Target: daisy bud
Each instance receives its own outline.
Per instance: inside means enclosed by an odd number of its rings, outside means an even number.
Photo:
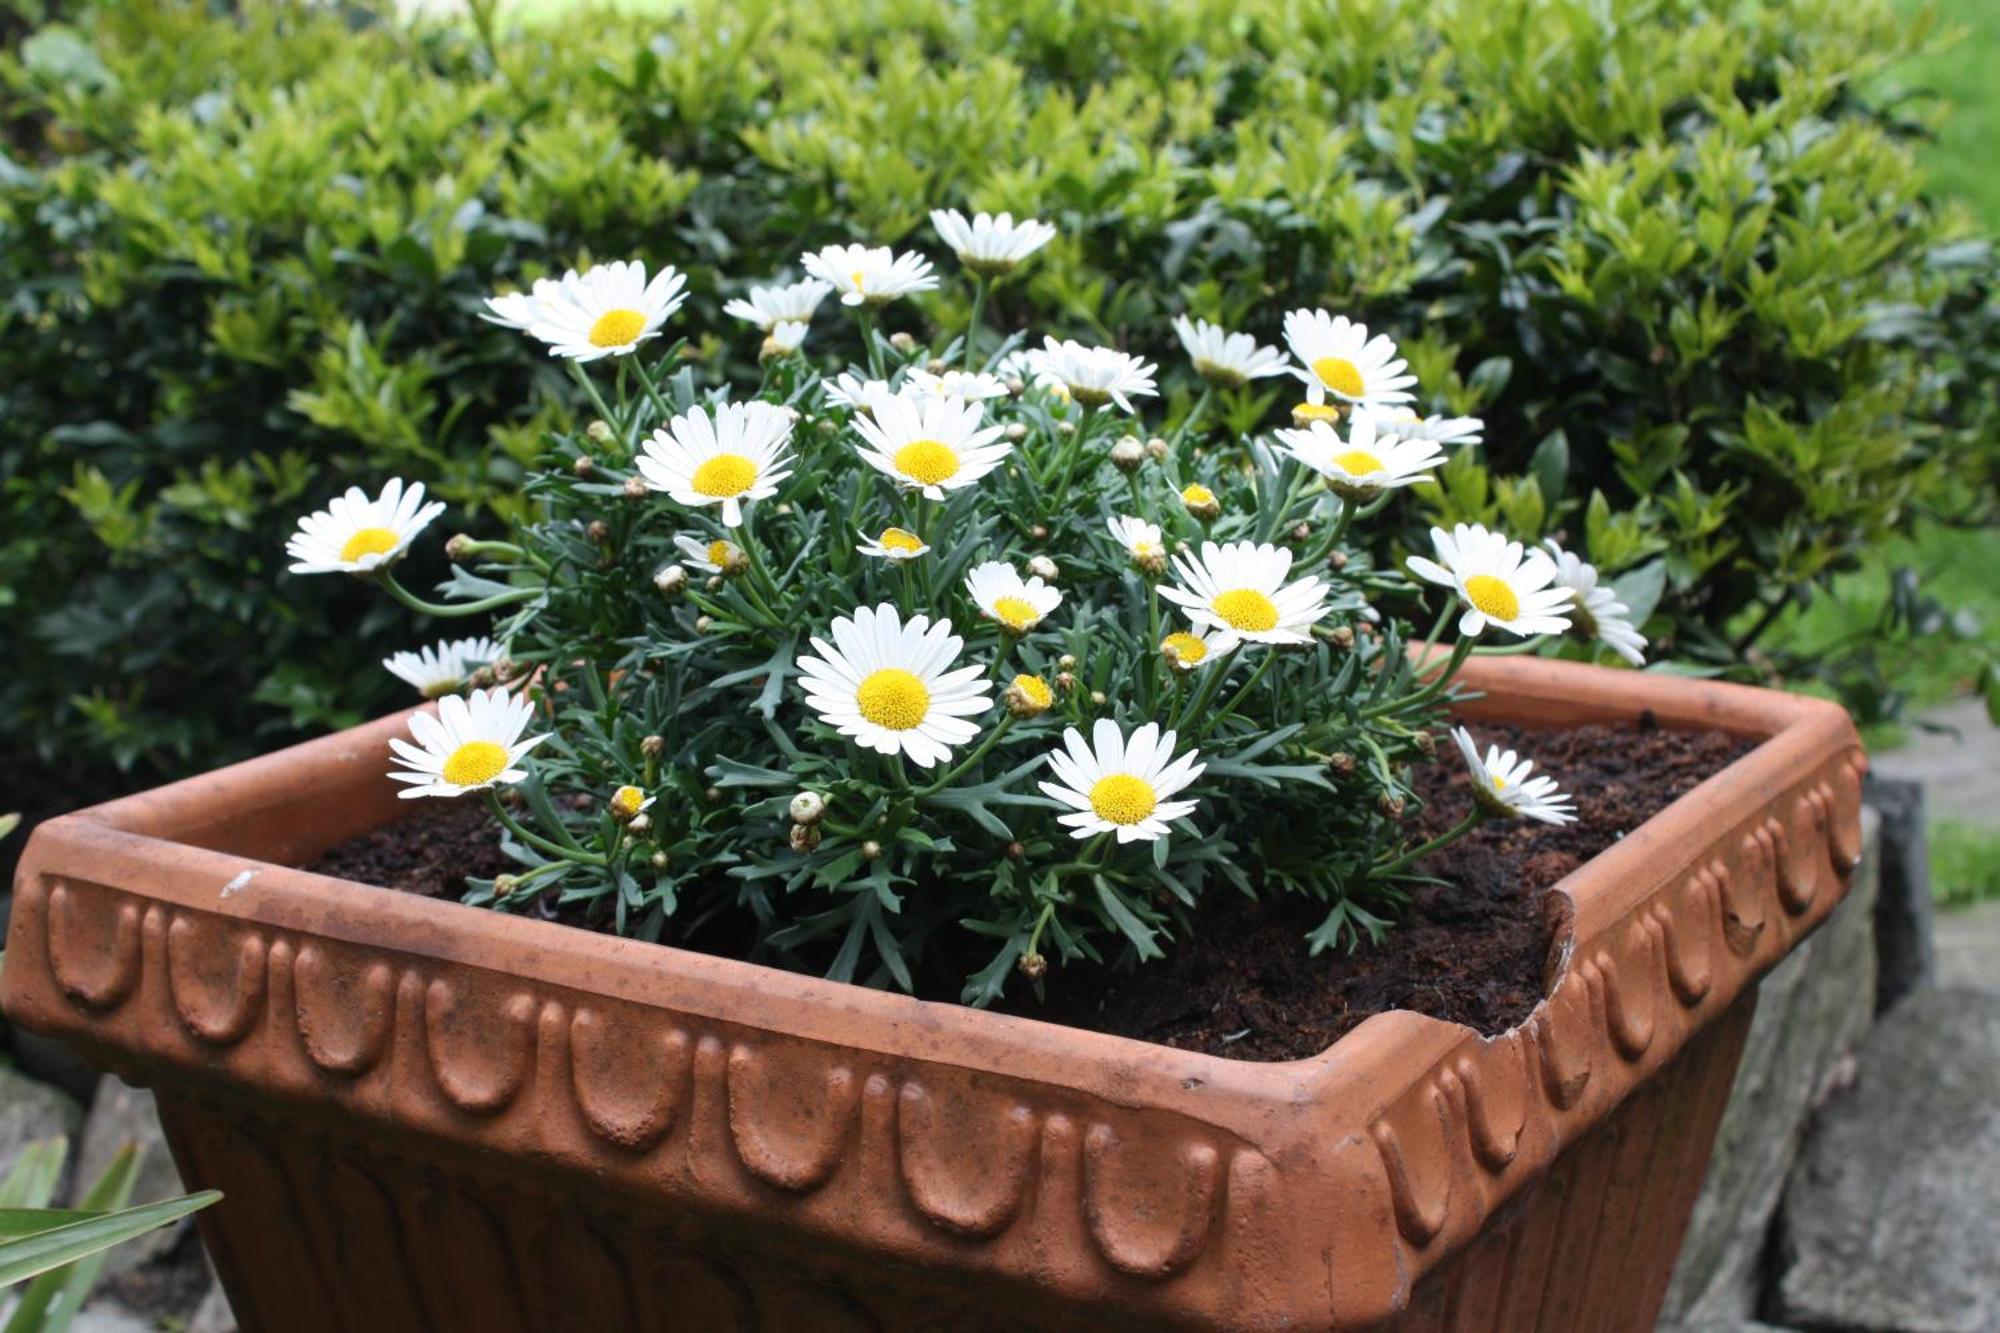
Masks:
[[[1046,712],[1054,702],[1052,688],[1038,676],[1022,674],[1015,677],[1002,693],[1002,700],[1010,715],[1018,719],[1032,718]]]
[[[792,798],[788,808],[791,819],[797,824],[806,825],[816,825],[823,819],[825,812],[825,803],[823,797],[813,791],[801,791]]]
[[[610,799],[609,808],[613,816],[620,821],[633,821],[642,811],[648,803],[644,791],[639,787],[627,784],[617,788]]]
[[[1358,759],[1351,753],[1342,751],[1333,753],[1328,760],[1328,768],[1336,777],[1351,777],[1358,768]]]
[[[718,592],[724,585],[724,579],[719,573],[708,577],[704,582],[704,589],[711,593]]]
[[[1075,423],[1067,420],[1060,420],[1055,423],[1055,429],[1058,434],[1067,435],[1074,434],[1076,427]]]
[[[1335,550],[1329,554],[1328,561],[1331,568],[1335,570],[1345,569],[1349,562],[1349,556],[1343,551]]]
[[[1010,377],[1004,382],[1010,395],[1017,397],[1025,392],[1026,384],[1020,377]]]
[[[1107,701],[1107,695],[1102,691],[1095,690],[1091,692],[1090,699],[1091,704],[1096,707],[1103,707]]]
[[[1110,458],[1113,464],[1122,471],[1129,473],[1137,471],[1147,460],[1146,448],[1136,437],[1126,436],[1117,441],[1110,452]]]
[[[1066,671],[1073,670],[1077,665],[1077,659],[1073,654],[1065,653],[1058,658],[1058,668]]]
[[[684,567],[676,563],[664,566],[654,574],[653,581],[657,591],[665,597],[675,597],[685,591],[688,583],[688,574]]]
[[[587,479],[594,474],[595,462],[589,455],[579,455],[572,464],[572,471],[574,476],[579,479]]]
[[[669,857],[665,851],[656,851],[649,857],[649,862],[654,869],[663,870],[669,865]]]
[[[504,899],[510,897],[519,890],[520,882],[517,876],[510,874],[500,874],[493,882],[493,889],[496,899]]]
[[[1059,568],[1052,559],[1044,555],[1037,555],[1027,560],[1027,569],[1031,576],[1040,578],[1047,582],[1053,582],[1059,577]]]
[[[664,754],[666,749],[666,742],[662,736],[655,734],[649,734],[640,741],[640,749],[643,756],[650,760],[656,760]]]
[[[1385,792],[1380,795],[1377,802],[1380,812],[1391,819],[1401,819],[1405,809],[1405,802],[1403,798]]]
[[[610,444],[615,438],[615,433],[612,427],[608,422],[598,419],[591,422],[586,429],[586,435],[591,441],[600,445]]]
[[[792,850],[802,855],[809,853],[819,845],[822,835],[816,825],[794,824],[789,827],[788,838]]]
[[[445,545],[445,552],[449,560],[460,562],[469,557],[474,540],[469,534],[459,533],[449,538]]]
[[[710,632],[714,624],[713,617],[704,614],[697,617],[694,623],[695,631],[699,634],[706,634]]]
[[[586,528],[586,536],[591,542],[602,545],[609,540],[609,529],[607,524],[601,520],[592,520]]]
[[[1145,446],[1148,456],[1155,460],[1160,460],[1165,458],[1170,450],[1167,442],[1163,437],[1154,436],[1147,440]]]
[[[504,656],[495,661],[492,666],[496,679],[503,683],[523,677],[532,669]]]
[[[1004,432],[1005,438],[1013,443],[1018,443],[1025,439],[1028,433],[1028,429],[1024,423],[1014,422],[1006,425]]]
[[[1018,841],[1011,841],[1006,845],[1005,853],[1009,860],[1020,861],[1025,858],[1026,850],[1024,844]]]
[[[1027,952],[1022,955],[1017,964],[1022,975],[1031,981],[1040,980],[1047,972],[1047,963],[1044,957],[1037,952]]]
[[[1309,429],[1313,422],[1324,422],[1330,425],[1338,423],[1342,415],[1339,407],[1334,404],[1315,404],[1302,402],[1292,407],[1291,416],[1294,427],[1301,429]]]
[[[1291,535],[1294,542],[1303,543],[1309,540],[1311,536],[1311,530],[1310,525],[1304,522],[1300,522],[1293,527]]]
[[[926,370],[933,375],[942,376],[952,369],[951,364],[943,359],[934,357],[926,364]]]
[[[720,804],[724,798],[724,793],[720,787],[711,786],[705,789],[704,796],[707,801],[712,804]]]
[[[879,842],[871,839],[863,842],[860,849],[864,861],[872,861],[877,860],[883,855],[883,847]]]
[[[889,341],[891,347],[900,354],[907,356],[914,351],[917,346],[916,341],[912,335],[903,331],[898,331],[890,336]]]
[[[1074,690],[1076,683],[1076,678],[1071,672],[1063,671],[1057,674],[1054,681],[1055,688],[1066,694]]]
[[[1328,635],[1328,642],[1337,649],[1344,651],[1351,650],[1355,642],[1355,632],[1350,626],[1341,625],[1331,630]]]
[[[1031,537],[1037,541],[1046,541],[1049,535],[1049,530],[1046,525],[1036,524],[1031,527]]]
[[[649,816],[642,812],[632,816],[627,824],[628,831],[635,838],[647,832],[651,826],[651,821]]]
[[[735,577],[746,573],[751,565],[747,552],[734,542],[725,540],[711,545],[711,556],[724,576]]]
[[[475,689],[483,689],[490,688],[498,682],[495,674],[490,666],[482,666],[475,669],[466,680],[467,685]]]
[[[775,512],[781,516],[790,516],[794,511],[792,504],[788,501],[781,501],[776,506]]]
[[[1199,521],[1206,522],[1212,521],[1220,515],[1221,507],[1218,498],[1210,488],[1195,482],[1183,488],[1180,498],[1188,513]]]
[[[1430,732],[1418,732],[1414,738],[1414,743],[1419,751],[1427,757],[1435,756],[1436,751],[1436,737]]]

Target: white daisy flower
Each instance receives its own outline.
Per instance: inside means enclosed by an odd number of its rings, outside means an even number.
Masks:
[[[963,640],[952,634],[949,619],[933,624],[921,614],[904,623],[895,607],[886,603],[833,620],[831,644],[816,636],[810,640],[815,653],[799,655],[797,662],[809,706],[827,723],[862,746],[886,755],[905,754],[920,767],[930,768],[978,734],[980,727],[968,719],[986,711],[992,704],[984,665],[950,669],[963,647]]]
[[[1010,391],[1004,378],[991,374],[951,370],[939,375],[922,369],[910,373],[907,380],[909,386],[920,392],[968,401],[979,401],[1007,397]]]
[[[1017,224],[1007,212],[994,215],[982,212],[969,219],[956,209],[931,211],[930,218],[934,228],[947,245],[967,268],[982,274],[1001,274],[1009,271],[1048,243],[1057,234],[1055,226],[1035,219],[1024,219]]]
[[[1308,429],[1279,429],[1275,433],[1290,455],[1326,478],[1330,487],[1345,498],[1365,498],[1384,490],[1404,487],[1425,479],[1446,457],[1437,444],[1427,441],[1401,440],[1390,434],[1378,434],[1377,419],[1368,411],[1356,410],[1345,442],[1331,425],[1315,420]]]
[[[1598,570],[1550,539],[1544,544],[1556,565],[1556,582],[1570,591],[1574,600],[1568,611],[1573,622],[1572,627],[1582,638],[1599,640],[1634,667],[1643,667],[1646,639],[1631,621],[1629,608],[1612,589],[1602,584]]]
[[[1017,570],[1007,561],[988,561],[970,569],[965,581],[968,592],[983,614],[1013,634],[1026,634],[1040,624],[1063,600],[1062,591],[1049,585],[1039,576],[1031,576],[1024,580]]]
[[[683,557],[682,563],[708,574],[735,575],[747,568],[747,555],[737,543],[724,539],[706,540],[678,533],[674,539]]]
[[[789,410],[763,401],[719,404],[711,413],[698,406],[674,418],[645,442],[636,465],[649,489],[666,492],[676,503],[691,507],[720,504],[725,527],[741,526],[743,503],[771,496],[791,471],[786,449],[794,418]]]
[[[487,310],[481,313],[480,318],[502,327],[518,331],[526,331],[537,318],[541,303],[562,288],[558,279],[538,278],[532,284],[529,292],[510,292],[486,298],[485,303]]]
[[[1457,726],[1451,733],[1472,773],[1475,801],[1489,814],[1507,818],[1524,817],[1555,825],[1576,822],[1573,799],[1559,790],[1555,781],[1548,776],[1530,777],[1535,764],[1510,751],[1491,745],[1483,759],[1468,730]]]
[[[501,656],[501,648],[488,637],[471,637],[444,641],[417,651],[398,651],[382,662],[386,669],[418,690],[424,699],[434,699],[458,691],[475,668],[491,664]]]
[[[496,689],[474,691],[468,696],[450,694],[439,699],[436,715],[421,711],[410,715],[410,732],[418,744],[391,737],[391,750],[408,771],[390,771],[389,778],[413,785],[397,794],[405,799],[428,796],[454,797],[469,792],[521,781],[528,775],[518,766],[523,757],[549,735],[520,739],[535,710],[529,699]]]
[[[1169,632],[1159,645],[1160,652],[1176,670],[1187,672],[1207,664],[1218,662],[1238,645],[1239,640],[1227,633],[1211,633],[1205,628],[1197,627],[1191,630]]]
[[[809,327],[806,322],[787,321],[776,324],[767,335],[760,349],[760,356],[767,357],[790,354],[797,351],[802,344]]]
[[[1156,524],[1132,516],[1116,515],[1108,518],[1107,525],[1113,537],[1124,549],[1134,565],[1156,574],[1165,567],[1166,551],[1161,528]]]
[[[870,447],[860,448],[860,457],[905,487],[919,489],[926,498],[942,499],[945,491],[970,486],[999,464],[1013,448],[1003,438],[1004,426],[982,427],[983,409],[978,403],[926,395],[898,394],[875,401],[870,416],[856,416],[852,423]]]
[[[918,536],[899,527],[890,526],[885,528],[875,537],[866,539],[856,548],[862,554],[895,562],[915,559],[930,551],[930,547]]]
[[[844,372],[833,379],[822,381],[822,388],[828,402],[857,411],[873,412],[880,402],[895,397],[897,392],[886,380],[862,379],[850,373]]]
[[[1409,558],[1409,569],[1424,580],[1455,589],[1467,608],[1459,623],[1459,634],[1469,637],[1481,634],[1489,624],[1523,637],[1546,633],[1561,633],[1569,627],[1570,590],[1555,583],[1556,563],[1540,550],[1524,550],[1523,544],[1478,525],[1457,524],[1451,534],[1433,526],[1431,533],[1438,562],[1417,555]]]
[[[664,266],[649,283],[642,261],[615,261],[597,265],[581,275],[572,269],[550,290],[540,290],[534,301],[534,316],[526,330],[531,336],[550,345],[551,354],[585,362],[605,357],[627,355],[656,335],[663,324],[685,301],[685,278],[671,266]]]
[[[1075,727],[1065,729],[1061,746],[1050,751],[1046,761],[1058,780],[1037,783],[1043,793],[1071,809],[1058,817],[1077,840],[1114,832],[1119,842],[1152,841],[1169,835],[1169,821],[1187,816],[1198,806],[1196,800],[1171,800],[1206,770],[1194,748],[1175,758],[1176,733],[1149,721],[1125,737],[1115,722],[1101,717],[1095,722],[1090,745]]]
[[[781,286],[751,286],[747,298],[734,298],[724,306],[724,313],[754,324],[768,335],[783,323],[808,323],[822,300],[833,291],[830,284],[815,278],[808,278],[792,284]]]
[[[1380,408],[1410,401],[1415,376],[1407,373],[1407,362],[1398,356],[1395,343],[1386,335],[1370,337],[1366,326],[1315,308],[1290,311],[1284,322],[1287,344],[1302,367],[1293,371],[1306,385],[1309,405],[1323,406],[1329,393],[1341,402]]]
[[[1288,367],[1285,354],[1278,348],[1259,346],[1249,334],[1229,332],[1205,320],[1192,321],[1184,314],[1175,319],[1173,326],[1198,375],[1218,387],[1234,388],[1255,379],[1286,373]]]
[[[421,482],[405,484],[399,477],[388,481],[379,497],[371,499],[359,487],[352,487],[322,510],[301,518],[285,549],[294,562],[289,568],[292,573],[346,572],[364,574],[394,562],[446,506],[441,502],[424,503],[425,489]]]
[[[856,244],[829,246],[802,256],[801,263],[807,273],[828,283],[844,305],[878,307],[905,295],[937,288],[938,282],[929,260],[915,253],[896,253],[886,246],[870,247]]]
[[[1205,540],[1198,561],[1176,555],[1172,567],[1183,586],[1161,585],[1160,595],[1180,606],[1195,624],[1217,630],[1230,649],[1240,640],[1272,645],[1309,643],[1311,626],[1325,613],[1326,588],[1316,575],[1286,584],[1294,554],[1288,549],[1243,540],[1224,545]]]
[[[1064,386],[1069,396],[1086,406],[1100,406],[1113,401],[1126,413],[1136,412],[1129,399],[1134,396],[1154,396],[1157,392],[1154,377],[1156,365],[1112,348],[1091,347],[1075,341],[1062,341],[1046,336],[1043,349],[1028,353],[1028,363],[1037,377],[1045,376]]]
[[[1482,443],[1483,439],[1484,420],[1476,417],[1449,417],[1438,415],[1422,417],[1406,407],[1391,409],[1380,414],[1380,426],[1401,440],[1423,440],[1445,445]]]

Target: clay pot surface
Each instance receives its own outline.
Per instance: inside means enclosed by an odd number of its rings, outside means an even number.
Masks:
[[[400,813],[384,762],[402,715],[43,824],[22,859],[0,1000],[12,1022],[60,1038],[129,1080],[155,1086],[183,1180],[228,1194],[200,1223],[245,1330],[704,1330],[1361,1329],[1651,1329],[1730,1085],[1757,978],[1833,909],[1859,856],[1862,753],[1849,719],[1832,704],[1741,687],[1514,657],[1470,663],[1465,716],[1547,726],[1637,719],[1758,738],[1759,746],[1556,886],[1568,915],[1552,993],[1522,1026],[1494,1038],[1407,1011],[1376,1015],[1317,1057],[1286,1063],[1241,1062],[847,985],[345,882],[289,868]]]

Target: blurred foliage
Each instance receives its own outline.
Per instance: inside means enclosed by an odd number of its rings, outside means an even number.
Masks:
[[[1522,536],[1559,532],[1609,574],[1641,572],[1662,589],[1647,632],[1693,669],[1796,680],[1817,662],[1759,644],[1791,607],[1928,510],[1975,522],[1994,494],[1995,261],[1966,214],[1927,200],[1905,111],[1868,91],[1927,40],[1929,25],[1881,0],[1097,0],[693,1],[667,16],[583,12],[509,32],[477,21],[408,29],[348,6],[120,0],[43,21],[15,0],[0,83],[0,631],[13,667],[0,682],[0,729],[10,752],[0,803],[32,805],[218,763],[387,702],[379,657],[424,632],[359,589],[301,599],[278,572],[282,533],[296,513],[348,484],[393,472],[429,481],[473,528],[508,510],[548,428],[573,424],[570,387],[529,343],[475,317],[482,294],[595,256],[634,256],[732,280],[696,290],[686,327],[721,328],[720,302],[786,268],[804,245],[855,237],[939,249],[919,222],[936,203],[1033,212],[1062,227],[1019,299],[1077,333],[1185,364],[1166,341],[1182,308],[1273,339],[1287,306],[1322,304],[1395,332],[1439,410],[1487,415],[1488,436],[1425,495],[1430,518],[1495,522]],[[1283,402],[1250,393],[1225,406],[1234,425],[1282,421]],[[905,316],[954,327],[964,316],[947,294]]]

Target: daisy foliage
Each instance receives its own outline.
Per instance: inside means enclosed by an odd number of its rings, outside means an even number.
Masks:
[[[1301,903],[1300,948],[1351,945],[1384,929],[1423,855],[1462,830],[1425,841],[1413,771],[1446,746],[1456,671],[1473,652],[1590,651],[1638,661],[1643,617],[1580,557],[1471,523],[1428,529],[1458,450],[1483,449],[1482,422],[1431,414],[1392,334],[1314,309],[1241,333],[1186,316],[1133,346],[1178,338],[1188,355],[1166,371],[1121,346],[983,322],[980,303],[1000,270],[1054,239],[1056,224],[940,211],[933,219],[974,299],[970,333],[946,295],[915,302],[941,281],[923,254],[875,245],[830,246],[803,256],[804,280],[771,287],[697,275],[697,289],[735,291],[720,328],[665,332],[682,282],[616,263],[490,301],[487,317],[562,353],[592,413],[548,438],[506,539],[450,538],[450,572],[427,597],[401,579],[438,561],[420,486],[353,491],[303,520],[289,550],[297,573],[347,572],[432,617],[481,616],[486,635],[400,655],[385,664],[429,699],[382,762],[407,796],[484,801],[516,870],[469,883],[466,901],[928,994],[947,977],[972,1004],[1040,985],[1047,971],[1154,959],[1196,928],[1204,901],[1281,894]],[[1475,818],[1568,819],[1572,806],[1527,756],[1480,752],[1459,736]],[[785,346],[745,364],[745,323]],[[1289,369],[1306,394],[1262,388]]]

